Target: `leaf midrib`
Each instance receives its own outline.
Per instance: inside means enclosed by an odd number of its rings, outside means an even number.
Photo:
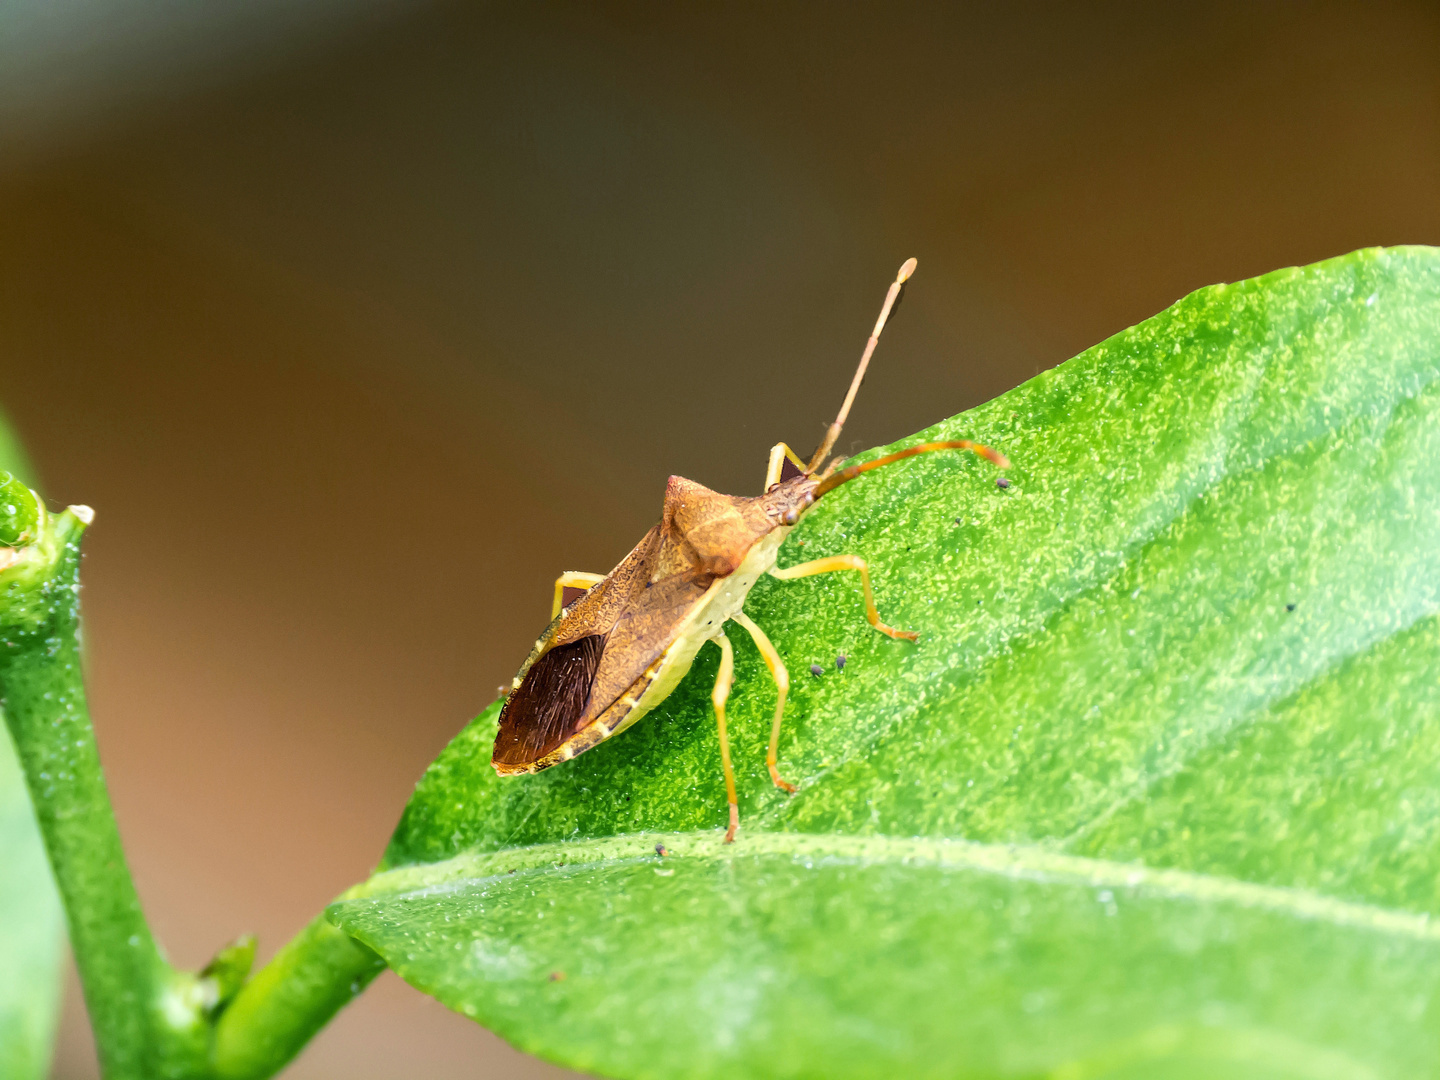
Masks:
[[[802,833],[752,832],[733,845],[721,844],[721,829],[681,833],[641,833],[598,840],[569,841],[460,856],[442,862],[402,867],[379,874],[344,896],[341,902],[451,893],[487,883],[561,871],[568,875],[630,864],[669,864],[673,861],[735,862],[758,856],[783,855],[802,865],[897,865],[972,872],[1042,883],[1128,890],[1135,894],[1211,904],[1222,903],[1417,941],[1440,941],[1440,923],[1423,914],[1349,901],[1308,890],[1255,883],[1229,877],[1079,856],[1036,845],[998,844],[964,840]],[[656,855],[657,843],[667,849],[667,856]]]

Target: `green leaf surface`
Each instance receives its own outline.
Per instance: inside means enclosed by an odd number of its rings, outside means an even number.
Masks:
[[[0,723],[0,1077],[27,1080],[42,1078],[48,1073],[59,1003],[59,973],[64,939],[63,916],[24,781],[8,731]],[[23,539],[34,530],[34,507],[27,502],[28,489],[10,476],[11,471],[27,478],[33,474],[1,415],[0,420],[0,493],[0,544]]]
[[[921,632],[917,646],[885,639],[868,628],[853,574],[758,584],[747,606],[794,672],[780,768],[800,789],[790,798],[770,786],[763,759],[774,692],[755,649],[739,633],[731,721],[741,792],[741,841],[721,847],[725,805],[708,694],[717,656],[708,646],[679,690],[636,728],[543,775],[499,780],[488,765],[496,708],[462,732],[420,781],[377,877],[330,914],[412,983],[538,1054],[613,1076],[1425,1076],[1440,1073],[1440,936],[1429,921],[1440,909],[1440,251],[1379,249],[1200,292],[997,399],[905,441],[974,437],[1009,454],[1011,487],[999,489],[990,466],[956,454],[921,457],[857,480],[822,500],[781,550],[782,565],[848,551],[868,559],[886,621]]]

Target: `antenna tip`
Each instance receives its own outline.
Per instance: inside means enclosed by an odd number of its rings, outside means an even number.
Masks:
[[[999,468],[1003,470],[1011,467],[1011,461],[1002,453],[987,446],[977,445],[974,448],[977,453],[986,458]]]
[[[900,269],[896,279],[897,283],[902,284],[906,282],[913,274],[917,267],[917,260],[912,257],[905,262]]]

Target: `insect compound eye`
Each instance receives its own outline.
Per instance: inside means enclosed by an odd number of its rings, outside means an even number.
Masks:
[[[791,508],[786,510],[783,516],[783,521],[788,525],[793,525],[797,522],[799,514],[795,508]]]

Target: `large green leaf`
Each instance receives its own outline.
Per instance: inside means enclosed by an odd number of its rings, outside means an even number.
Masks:
[[[44,1077],[48,1071],[58,1010],[60,961],[64,938],[62,913],[19,764],[6,726],[0,723],[0,1077],[28,1080]],[[11,471],[29,478],[30,468],[4,420],[0,416],[0,480],[8,480]],[[0,519],[12,518],[0,504]]]
[[[1008,490],[985,464],[953,454],[914,459],[844,487],[818,505],[781,552],[781,563],[850,550],[870,560],[885,618],[922,632],[918,646],[883,639],[864,624],[857,582],[846,575],[756,586],[748,607],[796,674],[780,761],[801,790],[790,798],[770,787],[762,755],[774,693],[755,650],[739,634],[732,724],[741,776],[742,839],[721,847],[724,801],[708,696],[713,650],[663,707],[631,732],[539,777],[497,780],[487,764],[494,708],[461,733],[419,783],[378,876],[330,914],[414,984],[539,1054],[617,1076],[1075,1076],[1415,1076],[1440,1074],[1440,809],[1440,251],[1376,250],[1200,292],[992,402],[916,436],[981,438],[1012,457]]]

